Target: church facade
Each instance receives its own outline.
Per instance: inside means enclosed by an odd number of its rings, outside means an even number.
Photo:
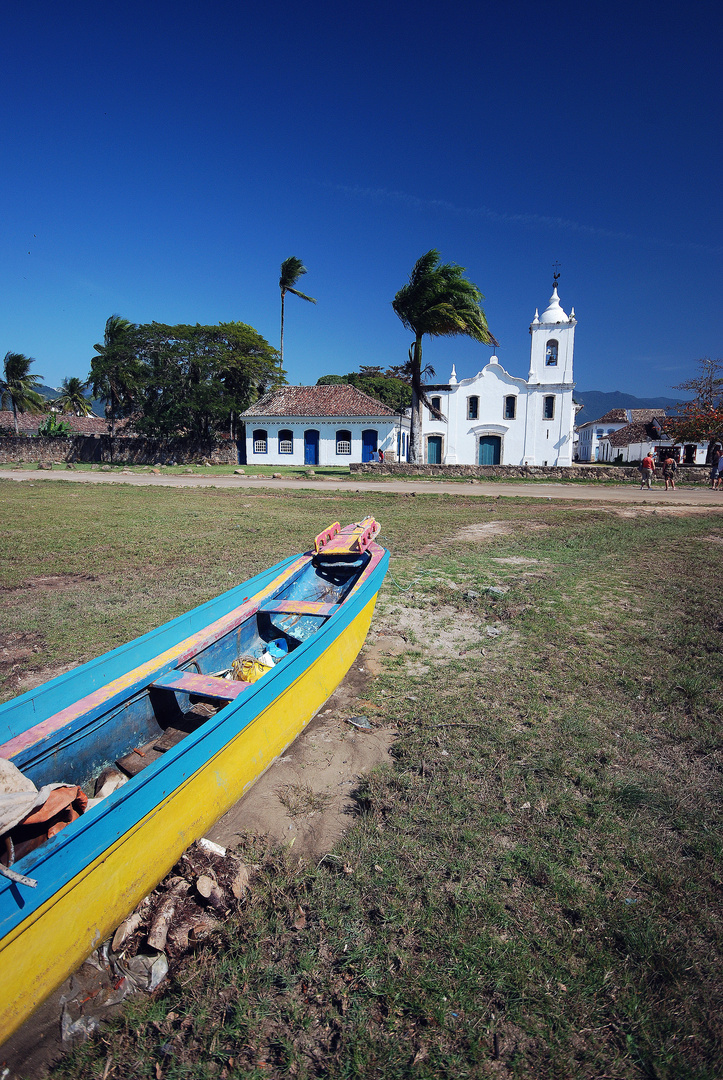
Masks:
[[[424,460],[431,464],[564,466],[572,464],[574,422],[576,407],[573,401],[573,357],[576,320],[573,308],[569,317],[562,308],[555,281],[552,296],[542,316],[537,311],[529,329],[531,340],[530,363],[527,379],[513,377],[500,364],[496,355],[476,376],[458,381],[453,367],[448,383],[426,384],[425,389],[432,404],[443,414],[444,420],[437,420],[427,408],[423,409],[423,434]]]

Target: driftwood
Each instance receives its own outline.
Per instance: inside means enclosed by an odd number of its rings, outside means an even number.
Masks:
[[[249,887],[250,877],[249,871],[246,865],[242,862],[240,862],[235,876],[231,884],[232,893],[236,899],[242,899]]]
[[[113,937],[111,947],[114,952],[119,952],[126,940],[131,937],[142,923],[143,917],[140,911],[136,910],[124,920],[117,929]]]
[[[190,884],[182,878],[173,878],[169,881],[170,891],[156,913],[148,934],[147,941],[149,946],[162,952],[165,948],[167,936],[174,916],[176,906],[180,899],[187,894],[190,889]]]
[[[188,950],[190,946],[202,940],[220,925],[219,921],[207,914],[201,914],[197,911],[171,928],[168,935],[168,943],[181,953]]]
[[[196,879],[196,889],[201,896],[208,901],[209,905],[216,909],[220,913],[226,913],[229,908],[229,903],[225,893],[215,881],[207,875],[202,875]]]

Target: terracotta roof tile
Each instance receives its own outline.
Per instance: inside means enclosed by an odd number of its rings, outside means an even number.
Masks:
[[[316,386],[285,386],[266,394],[240,415],[247,417],[389,417],[397,415],[392,409],[351,385],[337,384]]]
[[[653,410],[653,417],[649,420],[640,420],[627,425],[610,434],[606,438],[611,447],[619,447],[641,442],[658,440],[661,436],[661,430],[652,422],[656,418],[663,429],[665,417],[658,414]]]

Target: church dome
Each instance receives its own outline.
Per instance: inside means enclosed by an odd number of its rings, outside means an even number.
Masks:
[[[540,317],[540,323],[547,324],[555,324],[569,321],[568,316],[561,307],[557,291],[557,287],[555,286],[547,308]]]

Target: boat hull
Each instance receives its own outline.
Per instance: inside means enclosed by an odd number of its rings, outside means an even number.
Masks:
[[[46,997],[98,946],[149,891],[166,875],[185,849],[225,813],[301,732],[348,672],[368,632],[388,557],[385,552],[383,560],[357,596],[316,635],[291,656],[296,662],[255,684],[247,698],[231,704],[217,723],[175,748],[157,769],[140,774],[95,809],[96,821],[84,815],[37,852],[32,872],[40,881],[64,867],[58,886],[34,902],[30,890],[8,886],[18,911],[0,941],[0,1043],[9,1037]]]

